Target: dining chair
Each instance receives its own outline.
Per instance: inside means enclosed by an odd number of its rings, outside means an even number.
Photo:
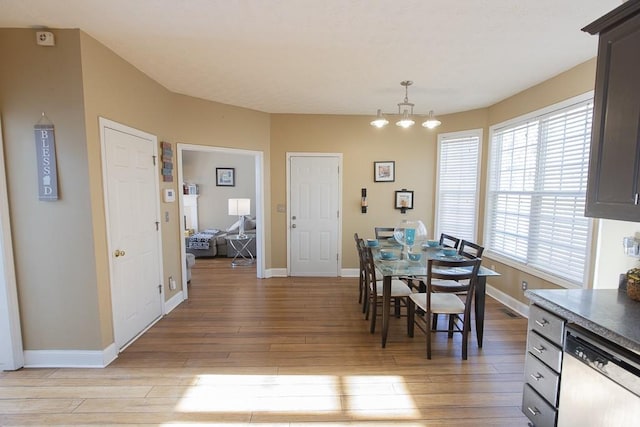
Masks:
[[[363,314],[364,312],[364,308],[365,286],[365,270],[363,252],[365,246],[363,239],[359,238],[358,233],[354,233],[354,238],[358,255],[359,263],[359,297],[358,302],[363,305]]]
[[[440,246],[445,247],[450,247],[455,248],[457,249],[460,242],[460,239],[450,235],[443,233],[441,233],[439,242]]]
[[[470,316],[473,296],[481,261],[480,259],[468,259],[460,261],[455,261],[431,259],[427,261],[426,293],[410,293],[407,310],[407,324],[409,337],[414,337],[414,324],[426,334],[426,346],[427,358],[431,359],[432,351],[431,335],[438,332],[447,332],[450,339],[454,332],[460,332],[462,336],[462,359],[467,361],[468,349],[468,337],[471,326]],[[439,330],[433,326],[431,321],[434,314],[444,314],[449,316],[448,329]],[[459,283],[458,287],[442,287],[434,283],[434,279],[453,279],[459,281],[468,280],[468,282]],[[422,309],[424,315],[416,316],[416,308]],[[466,291],[466,295],[459,296],[456,292]]]
[[[394,237],[394,227],[376,227],[374,228],[375,234],[375,238],[379,240]]]
[[[459,245],[458,254],[463,257],[469,259],[481,258],[484,250],[484,247],[472,242],[462,239]],[[437,280],[437,286],[444,286],[455,287],[459,286],[459,282],[451,279],[445,280]],[[434,314],[432,321],[432,325],[437,329],[438,316]],[[458,295],[464,294],[467,292],[461,291],[458,292]]]
[[[481,258],[484,250],[484,247],[472,242],[462,239],[460,243],[458,250],[458,254],[468,259]]]
[[[376,325],[376,319],[379,314],[377,309],[382,306],[383,296],[383,282],[382,277],[378,279],[374,261],[374,257],[370,247],[364,246],[365,275],[367,288],[366,291],[368,297],[366,300],[366,319],[370,319],[370,332],[374,334]],[[391,284],[391,303],[395,305],[396,309],[395,311],[396,317],[401,317],[400,311],[401,307],[408,307],[408,297],[413,293],[410,287],[402,280],[393,278]]]

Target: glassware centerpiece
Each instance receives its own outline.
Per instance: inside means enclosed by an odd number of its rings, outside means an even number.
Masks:
[[[394,228],[394,239],[403,246],[403,253],[420,252],[422,244],[427,241],[427,229],[423,222],[419,220],[404,220]]]

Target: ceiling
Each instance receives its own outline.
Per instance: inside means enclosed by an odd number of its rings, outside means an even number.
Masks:
[[[430,0],[29,0],[0,0],[0,28],[80,28],[169,90],[186,95],[271,113],[352,114],[374,115],[377,108],[389,113],[397,112],[397,104],[405,98],[401,80],[414,80],[409,90],[409,101],[416,104],[415,113],[424,114],[433,109],[437,115],[486,107],[594,57],[597,52],[597,38],[581,31],[582,27],[621,4],[621,0],[476,0],[472,1]]]

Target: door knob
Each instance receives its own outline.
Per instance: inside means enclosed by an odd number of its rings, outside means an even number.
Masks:
[[[292,228],[296,228],[296,224],[292,224]]]

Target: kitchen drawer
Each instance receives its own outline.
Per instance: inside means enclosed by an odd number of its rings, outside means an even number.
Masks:
[[[556,425],[557,411],[542,398],[529,384],[525,384],[524,388],[523,397],[522,410],[532,423],[537,427],[553,427]]]
[[[559,375],[531,354],[529,352],[526,357],[525,368],[525,381],[538,392],[549,403],[553,406],[557,406],[559,378]]]
[[[560,372],[561,368],[562,354],[562,350],[548,340],[533,331],[530,331],[527,338],[527,351],[534,355],[542,361],[556,372]]]
[[[560,347],[563,345],[565,332],[565,320],[535,305],[531,305],[529,313],[529,329],[535,331]]]

